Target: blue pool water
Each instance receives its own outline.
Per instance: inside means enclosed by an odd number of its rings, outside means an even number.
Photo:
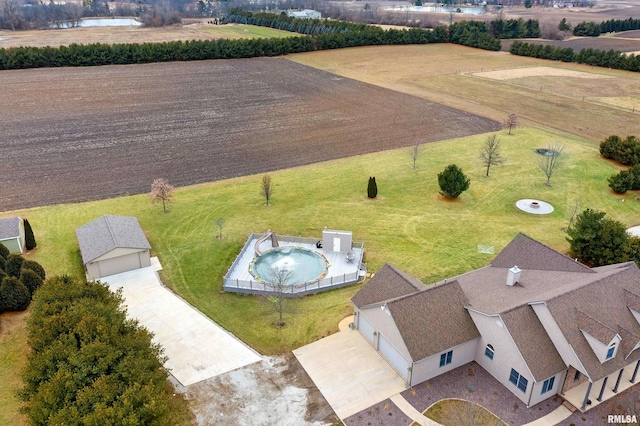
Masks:
[[[282,248],[274,248],[266,252],[254,260],[249,266],[251,274],[257,279],[268,283],[274,281],[274,272],[283,271],[290,273],[286,284],[291,285],[301,284],[315,281],[322,278],[326,275],[328,267],[328,261],[321,255],[313,251],[294,247],[284,247]]]

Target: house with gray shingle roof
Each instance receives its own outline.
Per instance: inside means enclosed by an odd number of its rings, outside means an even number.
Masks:
[[[136,217],[105,215],[76,229],[76,233],[80,248],[81,255],[88,280],[96,280],[100,278],[144,267],[151,266],[150,255],[151,247]]]
[[[523,234],[518,234],[494,259],[490,265],[429,286],[389,265],[384,266],[352,299],[355,309],[354,325],[406,381],[407,386],[413,386],[474,360],[529,407],[555,395],[559,395],[584,412],[636,383],[640,378],[640,270],[634,262],[591,268],[581,264]]]
[[[10,218],[0,219],[0,243],[7,247],[11,253],[21,253],[24,251],[25,243],[25,236],[23,220],[19,217],[12,217]]]

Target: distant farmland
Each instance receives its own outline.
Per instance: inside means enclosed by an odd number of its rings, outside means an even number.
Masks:
[[[0,73],[1,123],[0,158],[4,159],[0,173],[0,206],[3,211],[42,205],[112,197],[125,194],[147,192],[153,179],[161,176],[179,186],[269,171],[432,141],[449,139],[497,130],[501,126],[495,121],[422,99],[338,76],[283,59],[227,60],[123,66],[9,71]]]

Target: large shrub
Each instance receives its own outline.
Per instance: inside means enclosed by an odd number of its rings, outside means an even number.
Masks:
[[[615,192],[619,194],[623,194],[632,188],[634,180],[633,175],[628,171],[621,171],[621,172],[608,178],[609,187]]]
[[[605,217],[606,213],[589,209],[587,209],[578,215],[573,225],[567,229],[568,239],[572,255],[582,262],[594,267],[623,262],[629,260],[627,256],[627,243],[629,237],[622,223]]]
[[[25,217],[23,224],[24,224],[25,236],[25,247],[27,250],[31,250],[35,248],[37,245],[32,228],[28,220]]]
[[[37,273],[30,269],[26,269],[22,268],[20,276],[20,280],[25,286],[29,290],[31,297],[39,287],[40,288],[43,283],[43,280]]]
[[[616,135],[611,135],[600,143],[600,152],[603,157],[614,160],[624,165],[633,166],[640,164],[640,140],[634,136],[628,136],[624,139],[623,139]]]
[[[24,310],[29,306],[31,299],[31,294],[28,289],[21,281],[14,277],[7,276],[2,279],[0,286],[0,312],[5,311],[20,311]]]
[[[46,274],[44,268],[38,263],[34,261],[28,260],[24,260],[21,267],[21,271],[28,269],[34,272],[44,281],[46,278]]]
[[[15,253],[8,255],[7,261],[5,267],[5,271],[7,275],[15,277],[19,277],[21,268],[24,261],[21,255]]]
[[[9,249],[7,247],[0,243],[0,257],[4,258],[6,260],[8,257],[10,253]]]
[[[444,171],[438,174],[438,182],[441,190],[440,194],[449,199],[455,199],[463,192],[468,189],[470,185],[470,181],[458,166],[453,164],[446,167]]]
[[[27,327],[30,350],[27,364],[22,373],[24,385],[20,395],[24,402],[24,411],[32,425],[71,424],[113,425],[117,424],[144,425],[170,425],[168,401],[172,398],[167,386],[167,372],[162,366],[163,360],[160,347],[152,343],[150,333],[135,322],[126,319],[121,292],[113,293],[104,285],[68,277],[56,277],[46,281],[36,294]]]

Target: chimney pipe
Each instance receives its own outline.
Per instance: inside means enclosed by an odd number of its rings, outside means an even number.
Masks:
[[[521,271],[516,265],[508,270],[507,278],[506,283],[507,286],[512,286],[520,281],[520,279]]]

